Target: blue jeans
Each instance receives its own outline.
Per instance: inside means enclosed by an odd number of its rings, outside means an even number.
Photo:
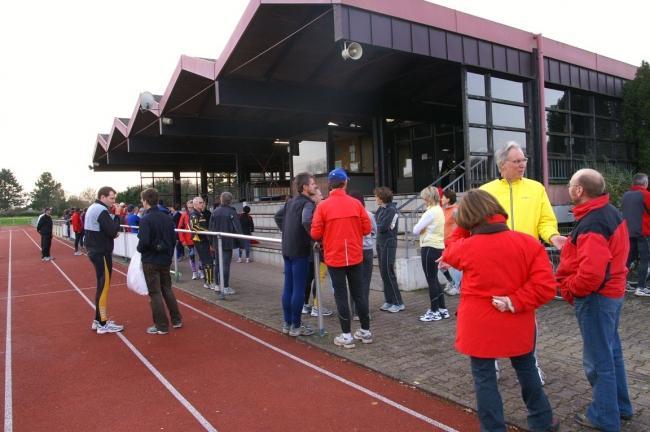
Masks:
[[[474,381],[478,412],[482,432],[506,432],[506,427],[503,412],[503,403],[498,389],[494,358],[485,358],[471,357],[471,367]],[[551,428],[553,415],[551,407],[544,392],[535,363],[534,351],[524,355],[510,358],[512,365],[516,372],[522,391],[522,397],[528,409],[527,425],[531,431],[545,431]]]
[[[282,304],[285,322],[297,328],[301,326],[301,314],[303,305],[305,298],[305,288],[309,266],[309,257],[294,257],[292,258],[284,256],[284,287],[282,297]]]
[[[610,298],[595,293],[585,297],[575,299],[575,312],[583,340],[583,365],[587,379],[592,387],[592,403],[588,406],[586,415],[590,422],[605,431],[620,431],[620,415],[632,415],[633,412],[629,397],[621,344],[618,332],[618,328],[623,298],[616,299]]]
[[[245,250],[246,258],[250,258],[251,244],[249,239],[239,239],[239,250],[238,254],[239,258],[242,258],[243,252]]]

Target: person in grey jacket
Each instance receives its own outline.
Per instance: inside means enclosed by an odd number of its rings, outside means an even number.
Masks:
[[[242,234],[242,229],[236,209],[231,205],[234,196],[229,192],[223,192],[220,196],[220,201],[221,205],[214,210],[210,219],[209,226],[209,230],[213,232],[218,232],[238,234]],[[230,276],[230,269],[232,258],[232,253],[235,243],[235,239],[230,237],[222,237],[223,267],[223,294],[235,294],[235,290],[229,286]],[[217,236],[213,236],[211,240],[215,256],[215,280],[219,283],[220,270],[218,241]]]
[[[378,208],[375,214],[377,229],[377,250],[379,266],[384,288],[385,303],[380,308],[380,310],[395,313],[399,312],[405,309],[401,294],[398,285],[394,267],[396,256],[397,243],[398,215],[396,205],[392,202],[393,194],[390,188],[386,187],[377,187],[374,192]]]

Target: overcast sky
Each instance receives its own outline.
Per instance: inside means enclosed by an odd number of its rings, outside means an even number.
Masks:
[[[0,8],[0,168],[10,168],[26,190],[31,190],[41,172],[50,171],[68,194],[77,194],[87,187],[97,188],[107,184],[119,190],[139,182],[139,173],[94,173],[88,169],[97,133],[109,133],[114,117],[130,117],[141,91],[163,94],[181,54],[211,58],[218,57],[247,5],[248,0],[186,0],[182,2],[163,0],[114,0],[106,2],[61,0],[57,1],[3,1]],[[436,3],[529,31],[636,65],[650,58],[650,46],[645,29],[649,8],[642,2],[627,0],[610,1],[566,0],[529,1],[441,0]],[[533,11],[535,6],[543,6],[545,10]]]

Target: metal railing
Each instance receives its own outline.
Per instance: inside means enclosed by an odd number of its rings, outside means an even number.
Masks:
[[[185,233],[203,235],[217,237],[217,250],[219,262],[219,300],[227,300],[224,291],[224,283],[223,238],[227,238],[251,240],[255,240],[262,242],[281,244],[283,240],[275,238],[219,232],[205,231],[198,232],[190,230],[175,229],[175,233]],[[114,241],[114,249],[113,254],[124,258],[126,263],[130,259],[137,250],[138,239],[136,233],[126,230],[137,229],[140,227],[120,224],[121,230]],[[320,263],[320,247],[319,243],[315,243],[313,250],[314,267],[315,275],[314,279],[316,296],[318,305],[322,305],[321,282],[318,276]],[[64,220],[53,220],[53,235],[57,237],[68,238],[67,233],[67,228]],[[182,276],[178,266],[178,259],[174,246],[173,261],[173,268],[169,270],[177,282]],[[324,336],[326,332],[320,306],[317,310],[318,331],[320,336]],[[35,227],[37,219],[33,219],[32,223]],[[74,239],[74,232],[72,232],[69,238]]]
[[[405,202],[397,208],[398,213],[404,220],[404,235],[406,247],[405,253],[408,260],[410,257],[410,251],[411,247],[416,248],[415,244],[417,240],[417,236],[411,236],[412,230],[424,209],[425,205],[424,202],[408,213],[401,210],[414,200],[418,199],[418,196],[415,196]],[[467,172],[466,170],[443,188],[443,191],[451,189],[459,193],[465,192],[465,177]],[[480,158],[470,165],[469,170],[477,175],[481,173],[487,174],[487,158]],[[443,176],[435,180],[431,185],[435,187],[438,184],[448,175],[452,173],[455,169],[460,168],[465,169],[465,161],[461,161]],[[477,178],[473,176],[469,178]]]

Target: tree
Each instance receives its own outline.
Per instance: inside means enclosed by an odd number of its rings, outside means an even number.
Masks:
[[[94,200],[90,201],[86,200],[75,195],[72,195],[67,198],[65,203],[65,207],[72,208],[79,208],[81,209],[86,208],[90,206]]]
[[[43,172],[36,182],[33,190],[30,194],[31,200],[31,207],[39,210],[48,207],[52,207],[57,213],[61,213],[65,204],[65,195],[60,183],[55,180],[50,172]]]
[[[18,207],[24,204],[25,199],[22,186],[19,184],[12,171],[8,169],[0,169],[0,210],[7,210],[13,207]]]
[[[118,202],[123,202],[127,204],[140,205],[141,201],[140,194],[142,190],[141,186],[137,185],[127,187],[125,191],[121,191],[117,193],[117,198]]]
[[[625,138],[628,143],[635,146],[637,150],[639,168],[644,172],[650,171],[650,64],[643,60],[641,65],[637,70],[635,79],[625,83],[623,90],[622,119]]]
[[[86,202],[91,203],[93,203],[96,199],[96,191],[94,188],[90,187],[85,189],[79,194],[79,199]]]

